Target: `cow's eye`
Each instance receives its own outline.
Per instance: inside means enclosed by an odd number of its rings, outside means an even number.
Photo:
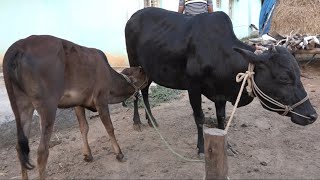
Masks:
[[[289,75],[281,75],[279,78],[280,82],[283,83],[288,84],[292,83],[292,80]]]

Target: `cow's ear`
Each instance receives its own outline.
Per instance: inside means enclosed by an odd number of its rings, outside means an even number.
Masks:
[[[268,58],[264,55],[263,54],[259,55],[258,55],[251,51],[240,48],[234,47],[233,50],[234,50],[242,55],[243,58],[250,63],[255,64],[263,62],[267,60]]]

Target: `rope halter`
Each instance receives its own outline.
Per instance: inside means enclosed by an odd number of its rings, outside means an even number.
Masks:
[[[309,99],[308,96],[307,96],[298,102],[290,106],[291,105],[285,105],[273,99],[261,91],[261,90],[256,84],[254,80],[254,71],[253,73],[254,65],[250,63],[249,62],[248,71],[245,72],[247,73],[239,73],[236,78],[236,81],[239,82],[243,81],[247,81],[247,88],[246,86],[247,91],[251,97],[257,97],[261,103],[262,104],[270,110],[280,112],[284,111],[281,115],[285,116],[286,115],[290,112],[301,117],[308,119],[310,119],[310,117],[305,116],[294,111],[295,110],[293,109],[302,104]],[[262,99],[267,101],[272,104],[278,107],[279,108],[272,108],[262,101]]]

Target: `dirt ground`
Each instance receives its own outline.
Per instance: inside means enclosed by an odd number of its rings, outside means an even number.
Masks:
[[[125,156],[126,162],[118,162],[113,154],[108,136],[100,120],[92,113],[87,113],[90,128],[89,141],[95,161],[89,163],[84,161],[81,152],[82,142],[76,119],[72,110],[60,110],[57,114],[54,134],[52,138],[55,143],[50,152],[47,168],[48,179],[202,179],[204,175],[204,164],[187,162],[181,160],[175,156],[166,148],[154,129],[146,125],[141,133],[134,131],[132,125],[133,108],[124,108],[119,104],[110,106],[116,136]],[[228,132],[228,141],[239,154],[228,157],[229,169],[229,178],[234,179],[320,179],[320,120],[311,125],[303,127],[292,123],[289,119],[263,109],[261,105],[256,100],[250,104],[237,110],[233,123]],[[187,94],[184,90],[180,98],[153,108],[153,112],[160,126],[160,130],[173,149],[186,157],[198,159],[196,145],[197,132]],[[20,167],[15,150],[15,123],[5,123],[0,130],[0,179],[20,179]],[[302,68],[303,75],[302,80],[312,103],[320,114],[320,61],[316,63]],[[36,152],[39,141],[39,132],[38,118],[35,117],[30,143],[31,151],[31,158],[35,165],[36,159]],[[214,104],[203,97],[203,107],[206,117],[215,119],[215,111]],[[29,178],[37,178],[37,168],[29,172]],[[143,124],[147,124],[144,118],[144,109],[139,109]],[[232,105],[227,103],[227,115],[231,113]]]

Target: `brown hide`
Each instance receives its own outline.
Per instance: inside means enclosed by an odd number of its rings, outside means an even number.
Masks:
[[[89,128],[85,116],[84,108],[99,112],[99,115],[110,137],[114,151],[118,160],[122,159],[123,155],[115,137],[113,128],[108,109],[108,104],[117,103],[121,102],[131,96],[139,89],[135,88],[145,86],[147,80],[145,74],[141,68],[129,68],[123,71],[124,76],[118,73],[110,67],[106,57],[102,51],[92,48],[83,47],[68,41],[51,36],[41,35],[43,36],[32,36],[15,42],[6,52],[3,63],[3,69],[6,88],[16,120],[17,128],[18,142],[16,146],[22,169],[22,178],[27,180],[27,169],[31,169],[34,167],[29,161],[29,152],[28,139],[30,128],[30,124],[34,110],[37,110],[41,118],[41,138],[38,150],[38,160],[39,178],[44,180],[46,165],[49,153],[49,143],[52,132],[57,108],[65,108],[74,107],[79,123],[84,145],[83,153],[85,161],[92,161],[92,157],[90,148],[88,144],[87,135]]]

